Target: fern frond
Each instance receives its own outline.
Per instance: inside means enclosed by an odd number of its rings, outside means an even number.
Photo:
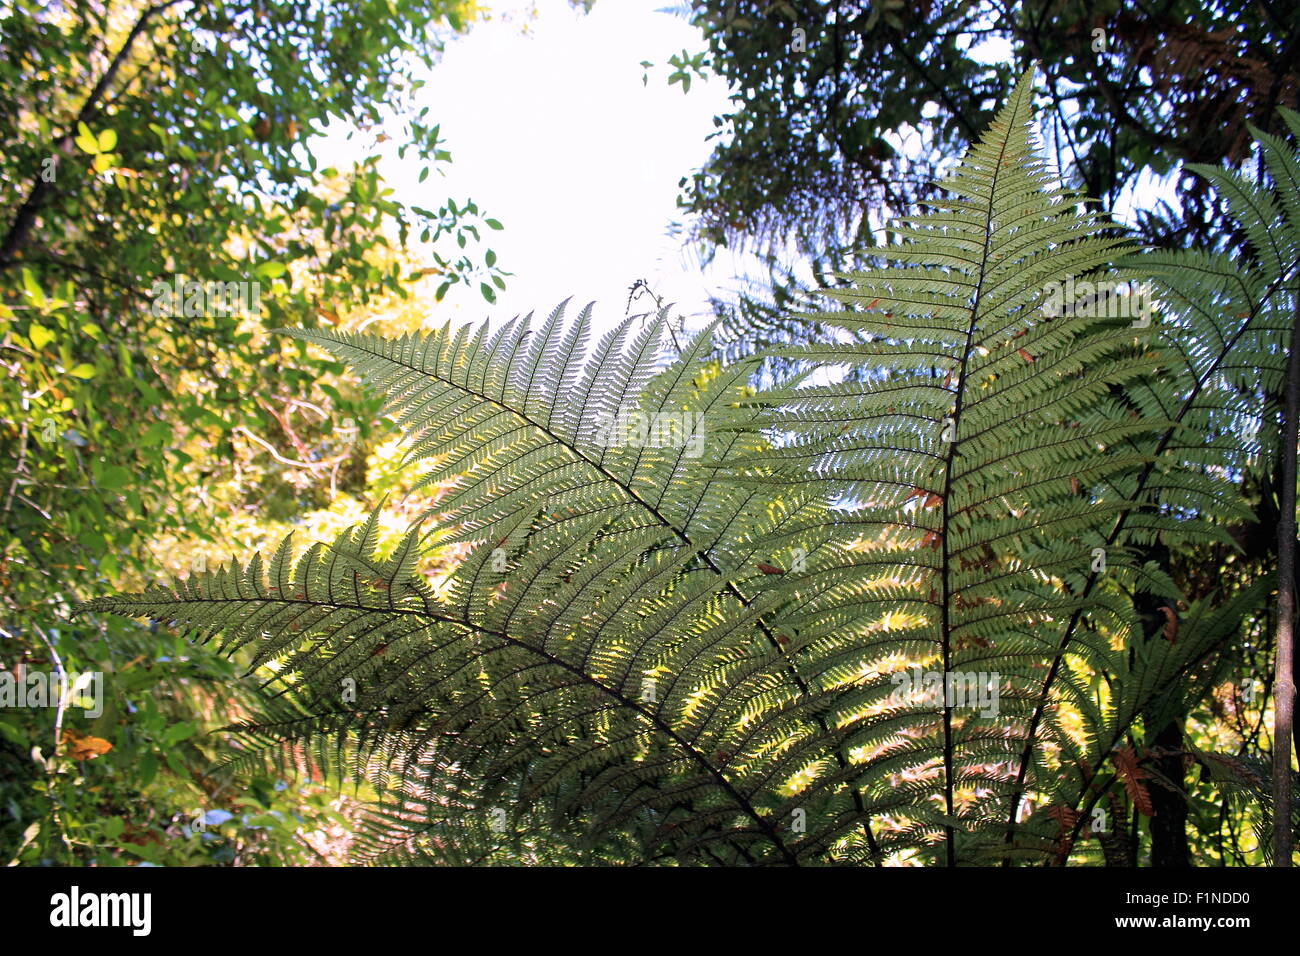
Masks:
[[[400,780],[444,781],[451,770],[498,783],[481,797],[501,804],[509,787],[511,819],[522,823],[556,814],[602,832],[649,813],[673,823],[672,853],[720,854],[733,861],[792,863],[823,852],[857,822],[843,789],[842,774],[823,773],[799,794],[782,793],[784,782],[820,761],[827,766],[833,742],[813,717],[831,706],[832,694],[793,686],[787,657],[762,645],[758,621],[788,599],[782,588],[769,589],[744,606],[692,552],[651,549],[660,533],[652,528],[611,541],[586,537],[589,551],[538,549],[525,555],[520,582],[543,580],[559,565],[567,570],[543,594],[502,595],[477,560],[468,562],[449,602],[441,604],[410,572],[420,529],[413,528],[387,559],[374,554],[377,517],[326,546],[314,545],[293,565],[287,538],[265,569],[260,557],[141,594],[98,599],[80,609],[146,616],[191,627],[203,640],[218,634],[227,650],[247,646],[254,662],[274,666],[277,688],[314,718],[295,729],[317,735],[332,716],[348,711],[348,744],[354,767],[382,768]],[[797,807],[821,824],[793,835],[785,824]],[[647,674],[663,674],[649,700],[643,699]],[[462,826],[448,841],[481,835],[481,828]],[[670,810],[690,805],[689,819],[675,822]],[[338,766],[342,759],[320,753],[317,765]]]
[[[828,589],[824,599],[840,613],[851,601],[862,634],[840,666],[878,669],[861,701],[878,699],[904,657],[932,670],[940,684],[966,673],[997,675],[999,712],[993,720],[947,703],[921,716],[888,708],[879,718],[859,718],[858,740],[870,753],[860,784],[867,793],[895,784],[900,774],[922,781],[933,798],[926,813],[913,812],[910,826],[942,838],[946,862],[1002,841],[1006,806],[1017,801],[1029,767],[1016,771],[1047,715],[1036,706],[1058,665],[1060,636],[1076,619],[1092,619],[1121,641],[1133,627],[1132,611],[1119,586],[1144,583],[1123,535],[1109,536],[1117,518],[1143,501],[1134,479],[1153,461],[1155,438],[1169,424],[1158,408],[1134,408],[1126,391],[1156,375],[1164,358],[1132,324],[1052,301],[1054,292],[1080,278],[1098,283],[1116,274],[1103,270],[1125,247],[1075,197],[1059,187],[1032,149],[1031,76],[1026,74],[991,127],[947,182],[933,213],[892,227],[902,243],[874,250],[875,267],[844,275],[850,286],[824,292],[846,309],[810,314],[807,320],[853,330],[857,343],[778,349],[779,356],[845,380],[772,389],[753,400],[774,445],[736,469],[746,483],[827,485],[844,504],[840,524],[861,534],[863,552],[891,561],[898,570],[885,587],[853,585],[853,597]],[[907,629],[875,649],[865,634],[902,615]],[[1089,588],[1090,570],[1101,559],[1109,585]]]

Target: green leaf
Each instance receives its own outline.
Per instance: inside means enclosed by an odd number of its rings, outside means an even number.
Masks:
[[[0,736],[16,745],[22,750],[27,750],[30,746],[29,740],[22,730],[18,727],[0,719]]]
[[[44,290],[28,268],[22,267],[22,281],[24,289],[31,300],[38,308],[44,309],[47,303],[47,299]]]
[[[150,752],[143,755],[140,760],[138,771],[140,786],[144,787],[153,781],[156,775],[158,767],[158,761],[156,755]]]
[[[104,469],[98,480],[99,486],[106,490],[113,491],[125,487],[131,480],[131,474],[125,467],[118,465],[111,465]]]
[[[182,722],[168,727],[163,736],[162,743],[165,746],[171,746],[189,738],[197,732],[197,725],[187,722]]]
[[[34,348],[39,350],[55,338],[54,334],[40,325],[33,323],[29,331],[29,338]]]
[[[115,130],[109,128],[101,131],[97,139],[98,151],[104,153],[111,152],[115,147],[118,141],[118,137]]]
[[[96,370],[94,365],[87,363],[80,363],[69,370],[69,374],[77,378],[85,380],[93,378],[96,374]]]
[[[162,422],[153,422],[146,430],[141,439],[141,443],[145,445],[157,445],[162,444],[170,440],[172,434],[170,426]]]
[[[178,776],[184,778],[188,776],[185,765],[179,754],[175,751],[169,749],[164,752],[164,759],[170,769]]]
[[[77,146],[87,153],[93,155],[99,152],[98,141],[84,122],[78,122],[77,127],[78,133],[74,141]]]

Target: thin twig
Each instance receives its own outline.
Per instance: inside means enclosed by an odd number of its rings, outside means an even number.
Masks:
[[[59,691],[59,698],[56,710],[54,733],[54,748],[50,758],[45,761],[45,771],[52,776],[57,774],[57,762],[59,758],[59,750],[62,740],[62,724],[66,700],[65,693],[66,674],[60,657],[53,644],[40,626],[33,623],[33,629],[49,651],[54,665]],[[71,846],[65,834],[59,811],[59,805],[55,788],[52,781],[50,788],[51,802],[51,815],[57,831],[66,851],[71,854]]]

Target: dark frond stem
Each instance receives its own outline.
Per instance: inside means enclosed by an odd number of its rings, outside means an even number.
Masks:
[[[966,389],[960,386],[956,391],[953,416],[954,430],[944,465],[944,484],[942,493],[941,558],[941,633],[943,686],[947,688],[948,674],[951,668],[951,635],[950,606],[952,599],[949,537],[950,507],[953,470],[959,443],[961,417]],[[963,351],[957,370],[957,381],[964,386],[969,361],[974,345],[980,306],[992,243],[992,227],[998,180],[1002,170],[1009,138],[1003,137],[992,181],[988,188],[988,200],[984,223],[985,235]],[[949,867],[956,866],[955,832],[951,822],[955,818],[952,722],[952,701],[946,692],[943,696],[944,759],[945,779],[944,789],[945,809],[946,862]]]

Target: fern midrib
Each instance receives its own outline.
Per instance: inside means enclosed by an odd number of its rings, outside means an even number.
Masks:
[[[959,433],[965,393],[968,388],[966,370],[972,353],[993,239],[994,204],[1004,161],[1014,127],[1010,121],[1006,133],[1001,139],[996,163],[987,191],[984,228],[984,240],[970,309],[964,349],[958,367],[956,394],[953,415],[953,439],[944,458],[944,483],[941,497],[940,534],[941,553],[940,570],[941,588],[940,629],[942,660],[942,688],[948,688],[947,678],[951,668],[951,573],[949,543],[950,508],[954,463],[960,442]],[[945,780],[944,784],[946,859],[948,867],[956,867],[954,795],[952,705],[945,691],[942,695],[943,711]]]

